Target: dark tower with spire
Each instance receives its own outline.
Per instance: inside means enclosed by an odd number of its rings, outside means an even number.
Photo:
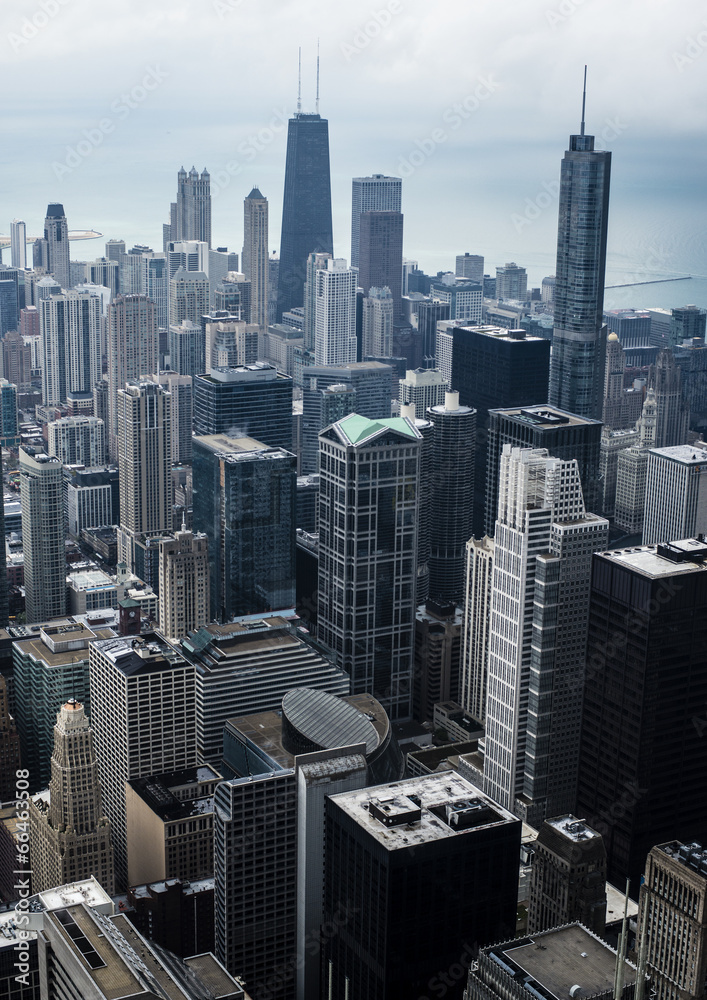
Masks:
[[[319,62],[317,58],[317,77],[316,114],[303,113],[301,109],[301,72],[296,114],[289,120],[282,220],[277,308],[277,321],[281,322],[283,312],[302,305],[307,260],[310,253],[317,251],[333,253],[333,247],[328,122],[319,115]]]
[[[550,404],[587,418],[601,419],[607,330],[603,322],[603,305],[611,159],[611,152],[594,150],[594,136],[585,134],[586,66],[580,135],[572,135],[561,168],[554,315],[554,328],[550,374]]]

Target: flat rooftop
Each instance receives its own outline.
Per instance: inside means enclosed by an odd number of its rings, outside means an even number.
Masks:
[[[238,455],[260,451],[269,450],[267,445],[251,437],[233,437],[226,434],[195,436],[194,441],[215,453],[221,455]]]
[[[139,636],[115,637],[98,641],[94,644],[96,649],[127,676],[131,676],[140,673],[174,668],[188,665],[187,661],[157,632],[148,632]]]
[[[583,821],[571,815],[567,815],[547,820],[548,825],[555,829],[568,839],[576,843],[581,843],[591,839],[596,839],[602,836],[591,828]]]
[[[651,449],[649,454],[657,456],[687,465],[694,465],[696,466],[707,465],[707,452],[704,442],[698,442],[694,445],[681,445],[661,448]]]
[[[575,426],[602,425],[602,421],[584,417],[578,415],[547,404],[538,404],[536,405],[489,410],[489,413],[496,413],[512,418],[518,422],[534,426],[542,430],[550,430],[564,426],[570,427]]]
[[[707,544],[697,539],[685,539],[660,545],[638,546],[622,549],[611,550],[601,553],[601,557],[623,566],[651,579],[655,579],[704,572],[707,566],[700,561],[703,549],[707,556]],[[667,558],[661,551],[666,552],[674,549],[675,558]]]

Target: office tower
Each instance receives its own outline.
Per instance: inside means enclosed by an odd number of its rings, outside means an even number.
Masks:
[[[154,304],[144,295],[120,295],[110,304],[108,320],[108,374],[109,396],[109,450],[113,460],[118,458],[118,391],[123,389],[128,381],[134,380],[159,371],[159,338]]]
[[[208,540],[206,535],[187,531],[184,527],[170,538],[164,538],[159,540],[159,629],[168,640],[175,642],[206,624],[210,617],[210,582]]]
[[[466,568],[461,663],[460,702],[464,710],[483,723],[486,713],[486,696],[491,609],[494,548],[494,539],[486,536],[482,539],[471,538],[466,545]]]
[[[707,347],[703,340],[695,340],[674,349],[674,355],[681,372],[681,386],[685,402],[690,412],[690,429],[699,429],[705,425],[705,419],[707,412]]]
[[[177,201],[172,205],[171,240],[176,241],[195,240],[205,242],[210,248],[211,242],[211,209],[210,176],[206,169],[200,174],[193,166],[188,175],[182,166],[178,173],[177,184]]]
[[[365,295],[369,295],[369,288],[389,288],[393,297],[395,322],[400,319],[402,312],[402,259],[403,237],[403,215],[398,211],[365,211],[360,216],[359,258],[358,270],[359,284]]]
[[[650,975],[652,989],[657,1000],[681,1000],[685,997],[704,997],[707,974],[707,915],[705,909],[707,894],[707,855],[699,843],[685,844],[673,841],[652,847],[646,861],[645,875],[641,880],[637,939],[637,949],[645,948],[646,973]]]
[[[28,305],[20,311],[20,325],[19,330],[23,337],[27,338],[40,336],[40,325],[39,312],[36,305]],[[40,367],[33,364],[33,367]]]
[[[207,243],[203,241],[184,239],[170,242],[166,251],[167,269],[167,277],[171,280],[180,268],[188,272],[200,272],[209,275],[209,248]]]
[[[317,271],[328,268],[328,262],[332,257],[331,253],[320,252],[310,253],[307,259],[303,306],[304,310],[303,329],[304,347],[311,352],[315,350],[315,340],[317,309]]]
[[[462,255],[457,255],[455,259],[455,276],[468,279],[477,283],[482,283],[484,274],[484,257],[479,255],[473,255],[466,252]]]
[[[90,392],[101,374],[101,307],[100,298],[87,292],[69,291],[40,301],[40,321],[43,355],[42,382],[43,400],[45,404],[65,402],[69,392]]]
[[[151,252],[150,248],[142,245],[136,245],[127,252],[122,254],[119,262],[120,266],[120,276],[119,281],[121,293],[127,295],[144,293],[143,282],[143,256],[145,252]]]
[[[624,351],[618,336],[615,332],[610,332],[607,339],[602,415],[602,422],[607,429],[624,429],[630,424],[625,422],[624,387],[625,357]]]
[[[0,264],[0,336],[5,336],[7,333],[18,329],[20,309],[24,306],[24,273],[15,268],[11,268]]]
[[[486,534],[493,535],[498,511],[498,488],[500,459],[505,443],[522,448],[545,448],[553,457],[565,460],[576,459],[578,463],[585,505],[590,510],[598,510],[600,477],[599,466],[602,425],[600,421],[575,415],[545,404],[489,410],[486,475],[485,526]]]
[[[447,392],[443,404],[430,407],[425,414],[433,426],[430,456],[431,468],[431,487],[429,529],[429,593],[432,598],[444,602],[460,602],[463,592],[465,548],[472,531],[476,434],[476,411],[469,407],[459,405],[459,393]]]
[[[534,852],[528,904],[528,930],[530,934],[576,922],[580,923],[599,937],[604,937],[606,910],[606,853],[601,835],[570,814],[544,820],[534,844]]]
[[[350,385],[356,392],[357,414],[375,420],[389,417],[391,410],[391,400],[393,393],[392,369],[390,365],[376,361],[330,365],[313,365],[306,369],[305,393],[308,389],[321,389],[336,383]]]
[[[330,796],[326,801],[324,919],[338,921],[337,930],[324,945],[322,994],[345,998],[346,994],[365,1000],[402,1000],[427,994],[442,970],[460,969],[457,980],[446,978],[447,996],[460,998],[472,949],[513,933],[517,900],[517,858],[520,845],[520,822],[454,772],[428,775]],[[365,900],[376,899],[375,907]]]
[[[116,525],[119,521],[119,476],[117,467],[106,467],[102,467],[64,466],[64,488],[65,510],[68,533],[78,539],[84,529]]]
[[[555,275],[543,277],[541,284],[541,301],[546,305],[554,305]]]
[[[277,322],[282,322],[282,314],[293,307],[302,305],[307,259],[310,253],[317,251],[333,253],[328,128],[328,121],[317,114],[305,114],[298,111],[288,124],[288,132],[278,282]]]
[[[173,465],[191,462],[192,454],[193,398],[193,382],[190,377],[173,371],[167,370],[149,376],[149,380],[162,386],[170,394],[171,444],[171,461]]]
[[[581,732],[579,779],[576,810],[605,838],[609,881],[619,885],[629,876],[635,891],[645,865],[645,858],[655,843],[675,838],[688,842],[699,838],[705,829],[703,803],[707,757],[707,746],[702,728],[703,707],[707,701],[707,676],[703,668],[707,625],[705,580],[707,548],[703,542],[689,539],[657,546],[641,546],[594,555]],[[660,755],[655,753],[655,733],[660,733]]]
[[[616,950],[578,922],[482,948],[469,972],[464,1000],[498,1000],[510,996],[520,1000],[537,1000],[538,996],[555,995],[556,991],[569,992],[578,978],[582,980],[581,991],[597,1000],[632,1000],[639,995],[636,967],[627,959],[619,959]],[[642,995],[646,996],[646,987],[650,985],[644,982]]]
[[[70,255],[68,227],[62,204],[48,204],[44,227],[44,238],[46,249],[46,271],[53,276],[62,288],[67,290],[71,288],[70,271]]]
[[[503,300],[524,301],[527,297],[527,270],[513,262],[496,268],[496,299]]]
[[[196,437],[193,443],[194,527],[208,536],[211,565],[211,619],[226,622],[234,616],[295,607],[294,577],[296,458],[283,448],[275,448],[249,437],[233,438],[224,433]]]
[[[279,254],[274,250],[270,255],[268,261],[268,322],[271,324],[277,322],[277,303],[279,272]]]
[[[268,201],[255,186],[244,201],[244,240],[242,260],[243,272],[251,284],[251,307],[250,322],[258,325],[260,331],[264,332],[268,324],[267,311],[268,283]]]
[[[229,252],[226,247],[219,247],[215,249],[209,249],[208,254],[208,273],[211,285],[212,307],[214,306],[214,297],[215,289],[226,277],[229,272],[238,272],[239,268],[239,254],[234,252]]]
[[[18,392],[18,387],[5,379],[0,379],[0,446],[16,448],[20,443],[20,430],[18,404],[17,398]]]
[[[374,421],[353,413],[320,433],[320,534],[318,634],[322,641],[337,652],[341,666],[351,675],[353,693],[369,692],[379,699],[393,719],[410,716],[419,505],[420,447],[422,436],[411,420],[402,418]]]
[[[208,313],[210,305],[210,286],[207,274],[201,271],[187,271],[183,268],[179,268],[169,282],[169,319],[170,327],[177,326],[187,320],[196,325],[200,323],[202,316]]]
[[[173,487],[171,473],[171,395],[162,386],[150,381],[133,381],[118,391],[118,459],[120,478],[120,528],[118,534],[119,561],[125,563],[133,573],[136,568],[135,543],[139,536],[152,535],[172,529]]]
[[[474,513],[474,534],[480,538],[484,533],[485,517],[487,461],[487,444],[490,409],[532,406],[547,399],[550,350],[549,342],[539,337],[527,335],[524,330],[510,330],[494,327],[459,327],[450,323],[449,337],[451,352],[451,387],[460,394],[460,403],[477,409],[477,436]]]
[[[687,438],[689,414],[683,398],[681,383],[681,372],[672,351],[664,349],[659,352],[655,365],[650,367],[649,386],[655,390],[656,411],[655,447],[661,448],[684,444]]]
[[[435,706],[441,703],[458,703],[460,683],[462,612],[454,603],[431,599],[427,599],[417,606],[415,620],[414,674],[413,687],[413,715],[419,722],[432,724],[435,720]]]
[[[251,303],[251,284],[241,272],[228,272],[222,280],[216,284],[213,290],[214,312],[218,314],[224,312],[246,323],[250,323]]]
[[[636,425],[637,441],[632,445],[620,451],[617,460],[615,504],[615,524],[629,534],[640,534],[643,529],[649,452],[655,445],[656,419],[656,402],[654,389],[648,389],[643,407],[642,415]]]
[[[247,323],[228,311],[224,309],[212,311],[210,315],[202,316],[202,337],[204,348],[203,367],[193,374],[211,373],[217,368],[235,368],[255,364],[258,360],[258,343],[259,335],[257,326]]]
[[[142,254],[142,267],[141,290],[155,305],[156,322],[158,327],[164,329],[168,328],[169,291],[168,264],[165,254],[159,254],[151,252]]]
[[[108,260],[113,261],[120,262],[122,256],[125,252],[126,244],[124,240],[112,238],[105,243],[105,256]]]
[[[95,417],[81,416],[61,418],[47,424],[48,436],[48,455],[57,457],[62,464],[70,465],[81,464],[89,468],[103,465],[105,458],[105,437],[103,421]]]
[[[584,102],[580,135],[572,135],[562,163],[560,181],[556,275],[554,295],[554,326],[549,394],[549,402],[569,412],[596,419],[601,418],[606,335],[603,319],[603,312],[611,157],[611,152],[594,150],[594,136],[584,134]]]
[[[315,360],[316,365],[344,364],[355,362],[357,346],[356,333],[356,292],[358,277],[356,269],[347,267],[346,260],[339,258],[328,258],[325,268],[316,270]]]
[[[97,640],[90,645],[91,718],[94,730],[94,742],[103,789],[105,812],[112,825],[117,887],[124,886],[127,875],[127,848],[125,806],[125,782],[130,778],[185,769],[196,766],[195,694],[194,667],[184,659],[155,631],[140,636]]]
[[[679,346],[686,340],[698,339],[704,342],[707,320],[707,310],[699,308],[694,305],[687,305],[683,307],[671,309],[672,319],[672,346]],[[13,266],[20,266],[15,264],[13,257]]]
[[[17,268],[24,270],[27,266],[26,247],[27,240],[26,235],[26,225],[24,221],[14,219],[11,224],[10,236],[11,254],[11,266]]]
[[[616,502],[618,475],[618,465],[619,457],[623,451],[636,445],[638,441],[638,433],[635,429],[615,430],[604,427],[600,444],[599,467],[600,499],[598,508],[605,517],[614,519],[616,511]]]
[[[200,322],[194,322],[190,319],[184,319],[180,324],[170,324],[169,331],[169,350],[170,364],[174,371],[183,376],[193,377],[205,371],[204,352],[204,333]]]
[[[102,796],[91,726],[81,703],[72,698],[60,707],[54,729],[54,749],[51,761],[51,776],[48,792],[41,792],[30,801],[30,843],[33,877],[33,889],[38,892],[93,876],[110,896],[114,891],[114,863],[110,824],[103,813]]]
[[[707,532],[707,446],[702,441],[692,445],[682,445],[674,447],[651,449],[648,454],[642,545],[651,545],[675,539],[697,537]]]
[[[19,331],[9,331],[3,338],[2,344],[3,366],[5,377],[19,388],[23,388],[30,384],[32,375],[31,354],[31,348]]]
[[[85,278],[87,282],[109,288],[113,298],[120,292],[120,267],[118,261],[110,260],[103,258],[99,258],[94,261],[90,262],[85,265]]]
[[[651,316],[649,311],[637,311],[633,309],[604,310],[604,319],[610,334],[615,333],[624,348],[630,348],[650,345]]]
[[[197,436],[222,434],[253,438],[270,448],[291,450],[292,444],[292,379],[280,373],[273,366],[260,362],[230,369],[217,368],[194,379],[194,425]]]
[[[420,302],[417,313],[418,323],[418,331],[420,336],[424,367],[433,367],[435,363],[437,332],[437,321],[450,319],[450,304],[439,302]]]
[[[448,304],[450,309],[449,318],[453,320],[463,320],[467,323],[480,324],[482,320],[482,305],[483,293],[481,284],[468,281],[458,281],[452,274],[447,274],[440,279],[431,281],[430,292],[433,303]]]
[[[19,457],[26,610],[27,623],[43,621],[65,614],[66,602],[63,498],[62,489],[62,465],[60,461],[28,447],[19,449]]]
[[[16,783],[16,772],[20,767],[21,762],[20,753],[20,738],[15,721],[9,710],[8,697],[8,685],[5,677],[0,673],[0,802],[8,802],[14,798],[17,790]]]
[[[591,556],[608,541],[608,522],[585,511],[577,461],[552,458],[545,449],[522,449],[505,444],[500,465],[498,517],[496,524],[489,641],[486,713],[487,735],[484,764],[484,789],[507,808],[529,814],[528,823],[569,810],[561,804],[574,798],[577,758],[576,737],[581,711],[581,680],[584,664]]]
[[[361,214],[367,212],[390,212],[401,213],[401,194],[402,182],[401,178],[387,176],[379,174],[375,174],[369,177],[352,178],[352,216],[351,239],[351,263],[352,267],[358,267],[360,262],[359,252],[360,240]]]
[[[372,287],[368,289],[368,295],[363,298],[362,335],[362,352],[364,356],[385,357],[391,357],[393,349],[394,299],[388,287],[378,288]]]
[[[405,379],[399,379],[399,401],[401,405],[413,405],[415,409],[415,417],[424,420],[428,407],[444,404],[445,393],[449,391],[449,387],[442,373],[435,369],[427,369],[419,368],[414,370],[407,370]]]
[[[319,472],[319,434],[322,429],[351,413],[357,412],[356,391],[350,384],[335,383],[321,389],[308,390],[303,397],[301,471],[303,475],[313,475]]]

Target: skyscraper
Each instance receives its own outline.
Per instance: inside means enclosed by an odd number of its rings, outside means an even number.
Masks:
[[[58,295],[53,295],[40,301],[40,323],[43,351],[42,387],[44,404],[65,402],[69,393],[90,393],[101,375],[101,301],[98,296],[82,291],[69,291]]]
[[[26,616],[27,623],[40,622],[66,614],[66,563],[64,539],[64,528],[62,462],[28,447],[19,449],[20,487],[22,514]]]
[[[351,676],[353,693],[369,692],[379,699],[393,719],[410,716],[417,561],[421,433],[409,419],[396,418],[374,421],[353,413],[320,433],[320,536],[318,636],[337,653],[341,665]]]
[[[204,346],[204,333],[201,323],[194,322],[190,319],[185,319],[179,324],[170,324],[168,341],[170,364],[173,370],[183,376],[193,377],[205,371]]]
[[[362,334],[362,353],[364,357],[393,357],[393,328],[395,316],[394,300],[390,289],[386,287],[380,288],[371,287],[363,299]]]
[[[649,389],[644,402],[641,416],[636,425],[637,440],[627,448],[620,450],[617,460],[615,503],[615,524],[629,534],[639,534],[643,529],[649,450],[655,446],[656,416],[656,402],[654,389]]]
[[[306,268],[306,279],[304,291],[304,307],[303,329],[304,347],[310,351],[314,351],[315,341],[317,306],[317,282],[316,271],[327,268],[327,261],[332,258],[330,253],[316,252],[308,256]]]
[[[56,456],[63,464],[70,465],[81,464],[89,468],[101,466],[105,463],[105,434],[103,422],[99,418],[88,416],[62,418],[48,423],[48,452],[50,456]]]
[[[253,438],[271,448],[292,449],[292,379],[282,374],[273,366],[260,362],[233,368],[214,368],[211,373],[197,376],[194,380],[194,432],[201,436],[219,434]]]
[[[357,344],[356,333],[356,292],[358,277],[357,270],[348,267],[345,259],[331,258],[326,261],[326,267],[316,270],[315,361],[317,365],[344,364],[356,361]]]
[[[114,860],[110,825],[103,812],[102,794],[91,726],[81,703],[72,698],[60,707],[54,729],[54,749],[51,761],[51,777],[48,792],[41,792],[30,801],[30,842],[33,876],[33,888],[37,893],[93,876],[110,896],[114,891]]]
[[[524,301],[527,296],[527,270],[513,262],[496,268],[496,299]]]
[[[159,338],[154,304],[144,295],[120,295],[109,305],[108,326],[108,372],[109,394],[109,452],[115,462],[118,455],[117,439],[118,429],[118,391],[124,388],[127,382],[159,371]]]
[[[288,125],[288,131],[278,284],[277,322],[282,322],[282,313],[302,304],[307,258],[313,251],[333,252],[328,127],[328,121],[317,114],[303,113],[299,109]]]
[[[149,376],[149,380],[161,385],[169,392],[171,403],[170,410],[171,428],[170,432],[171,444],[171,461],[174,465],[192,461],[193,406],[193,379],[187,375],[182,375],[170,370],[166,370]]]
[[[352,183],[351,263],[353,267],[359,267],[360,218],[362,213],[371,211],[378,212],[394,212],[399,213],[401,209],[401,194],[402,182],[401,178],[385,176],[379,173],[368,177],[353,178]]]
[[[401,318],[402,304],[403,215],[399,212],[388,211],[384,212],[362,212],[360,219],[358,282],[365,295],[369,294],[369,288],[389,288],[393,298],[394,310],[394,318],[396,322]]]
[[[655,390],[656,412],[655,447],[661,448],[685,444],[687,440],[689,413],[682,392],[680,367],[676,364],[673,352],[667,348],[659,352],[655,365],[650,368],[649,386]]]
[[[642,545],[651,545],[675,539],[696,537],[707,532],[707,447],[702,441],[695,444],[653,449],[649,451],[646,480],[643,534]]]
[[[16,791],[16,772],[21,763],[20,752],[20,739],[15,720],[9,710],[7,679],[0,673],[0,801],[5,802],[10,800]]]
[[[261,332],[265,332],[268,322],[267,312],[268,290],[268,201],[255,186],[244,201],[244,240],[242,260],[243,273],[251,283],[251,307],[250,322],[258,325]]]
[[[160,576],[159,597],[159,626],[162,634],[172,642],[176,642],[190,632],[198,629],[210,620],[210,585],[208,539],[204,534],[196,534],[183,528],[172,537],[159,540],[159,572]]]
[[[195,325],[199,325],[202,316],[208,313],[210,305],[210,286],[208,275],[202,271],[187,271],[180,267],[169,281],[169,319],[170,327],[179,325],[185,321],[189,321]]]
[[[203,366],[194,375],[205,373],[209,376],[216,368],[234,368],[255,364],[258,360],[258,344],[259,336],[257,326],[239,318],[242,311],[237,305],[234,311],[225,309],[213,309],[210,314],[201,316],[202,332]]]
[[[44,235],[46,258],[46,269],[48,273],[52,274],[63,290],[69,290],[72,285],[70,274],[70,255],[68,227],[63,205],[56,203],[48,205],[47,213],[44,226]]]
[[[478,283],[483,282],[484,272],[484,257],[480,255],[474,255],[466,252],[462,255],[457,255],[455,261],[455,277],[466,278]]]
[[[594,150],[594,136],[585,134],[583,101],[580,135],[572,135],[561,166],[555,291],[554,296],[554,328],[548,402],[567,411],[586,417],[601,419],[607,330],[603,323],[603,310],[611,157],[611,152]]]
[[[172,240],[200,240],[211,246],[211,210],[210,175],[205,168],[200,176],[193,166],[188,175],[182,166],[178,174],[177,201],[172,206],[175,226],[172,222]]]
[[[494,539],[486,536],[482,539],[471,538],[466,545],[466,572],[461,661],[461,681],[460,702],[464,709],[478,720],[484,722],[486,711],[486,697],[493,569]]]
[[[16,219],[11,222],[11,266],[25,270],[27,265],[26,246],[26,225],[24,221]]]
[[[401,405],[414,405],[416,418],[425,419],[427,409],[431,406],[441,405],[444,401],[445,393],[449,390],[449,386],[443,374],[434,368],[427,369],[421,368],[407,371],[405,379],[399,379],[399,401]]]

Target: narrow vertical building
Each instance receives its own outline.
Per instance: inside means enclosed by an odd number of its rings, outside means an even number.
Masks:
[[[402,179],[395,177],[376,174],[366,177],[352,178],[352,213],[351,236],[351,263],[353,267],[359,267],[359,257],[361,214],[367,212],[401,212],[401,202]]]
[[[244,201],[244,240],[242,260],[243,272],[251,284],[251,303],[250,322],[257,325],[261,333],[265,333],[268,322],[267,315],[268,275],[268,201],[255,186]]]
[[[194,165],[188,174],[182,167],[178,174],[178,180],[176,208],[176,229],[171,235],[172,240],[193,240],[204,241],[210,248],[211,242],[211,209],[210,176],[205,168],[200,175]]]
[[[66,402],[69,393],[90,393],[101,375],[101,298],[86,291],[70,291],[40,300],[40,324],[43,356],[42,379],[43,403],[50,404]]]
[[[64,537],[64,516],[62,462],[28,447],[19,449],[20,491],[22,514],[26,621],[30,623],[39,622],[64,615],[66,611],[66,563]]]
[[[159,371],[159,335],[154,304],[146,295],[120,295],[110,303],[108,318],[108,373],[109,451],[114,462],[118,460],[118,391],[124,389],[127,382],[144,377]]]
[[[174,537],[160,539],[159,546],[159,626],[162,634],[172,642],[176,642],[191,632],[208,623],[210,615],[210,581],[208,540],[205,534],[194,534],[183,526],[181,531],[175,533]]]
[[[466,544],[466,568],[463,616],[461,680],[460,702],[463,708],[476,719],[483,722],[486,714],[486,696],[491,608],[491,588],[493,572],[494,540],[488,536],[481,539],[471,538]]]
[[[647,546],[679,538],[697,537],[707,533],[707,445],[701,441],[694,444],[652,449],[648,454],[642,543]]]
[[[357,352],[356,323],[356,291],[358,279],[357,270],[348,267],[345,259],[329,258],[325,267],[316,270],[315,364],[320,365],[338,365],[356,362]]]
[[[44,226],[44,251],[46,255],[45,265],[47,272],[54,276],[61,288],[68,290],[73,286],[70,277],[70,255],[68,227],[63,205],[57,203],[53,203],[48,205]]]

